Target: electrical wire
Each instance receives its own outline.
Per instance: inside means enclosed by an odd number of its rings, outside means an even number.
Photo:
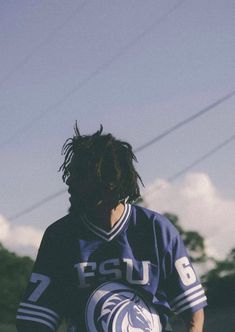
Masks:
[[[219,144],[217,145],[206,153],[195,160],[191,163],[185,167],[167,178],[166,180],[168,183],[172,183],[173,182],[178,178],[190,170],[195,166],[207,159],[216,153],[224,147],[228,145],[230,143],[235,139],[235,135],[233,135],[231,136]],[[143,194],[143,198],[147,197],[153,194],[158,190],[162,189],[163,185],[161,184],[157,184],[159,185],[154,186],[151,191],[147,191]]]
[[[67,192],[67,189],[63,189],[50,195],[39,201],[29,207],[25,209],[20,212],[16,213],[17,214],[10,216],[12,217],[7,218],[7,220],[12,221],[21,217],[25,215],[42,206],[48,202],[58,197]]]
[[[18,71],[26,64],[27,64],[32,57],[44,46],[49,43],[60,30],[70,23],[71,20],[75,18],[80,11],[84,8],[87,3],[86,1],[83,1],[65,20],[56,27],[53,30],[46,38],[34,47],[32,51],[23,57],[6,75],[2,78],[0,83],[0,87],[7,81]]]
[[[158,141],[159,141],[173,132],[185,125],[193,121],[199,117],[210,111],[211,111],[217,106],[229,99],[233,97],[235,94],[235,90],[234,90],[207,106],[201,110],[197,112],[191,116],[183,120],[169,128],[154,138],[135,149],[135,152],[139,152],[150,146]]]
[[[0,147],[10,142],[16,137],[18,137],[19,133],[25,132],[25,130],[32,127],[35,123],[35,122],[41,118],[52,109],[61,104],[74,93],[80,89],[94,77],[101,73],[102,71],[106,69],[115,61],[131,48],[140,40],[157,26],[157,24],[164,20],[174,11],[183,4],[187,0],[183,0],[178,2],[166,13],[159,18],[151,25],[140,34],[128,44],[125,46],[116,54],[90,74],[89,76],[80,82],[71,90],[66,94],[58,101],[39,114],[27,124],[21,128],[13,135],[6,141],[1,144]],[[235,95],[235,91],[233,91],[191,116],[187,118],[166,130],[162,133],[156,137],[140,146],[133,151],[137,153],[141,151],[160,140],[181,127],[193,121],[197,118],[212,110],[217,106]],[[234,134],[232,137],[231,137],[214,148],[183,169],[168,178],[167,181],[171,182],[192,168],[196,165],[209,157],[214,154],[221,149],[235,138]],[[34,210],[66,192],[68,190],[62,190],[50,195],[29,207],[7,219],[11,221],[21,217],[26,214]]]
[[[131,41],[120,49],[120,50],[97,68],[86,77],[73,86],[73,88],[66,93],[61,98],[51,105],[50,105],[41,112],[34,117],[21,127],[16,130],[13,134],[4,141],[0,142],[0,148],[5,146],[13,141],[21,135],[26,133],[28,130],[33,128],[38,122],[41,119],[50,112],[54,110],[61,105],[71,96],[82,88],[94,78],[99,75],[108,68],[117,60],[127,52],[156,27],[166,19],[186,1],[186,0],[179,1],[173,6],[165,13],[139,34]]]
[[[230,143],[235,139],[235,135],[233,135],[228,138],[219,144],[197,159],[193,162],[188,165],[181,170],[174,174],[168,177],[167,181],[172,182],[192,168],[203,161],[215,154],[224,147]],[[15,214],[6,219],[11,222],[29,213],[45,204],[50,201],[66,193],[68,189],[64,189],[50,195],[29,207]],[[152,194],[157,190],[161,189],[162,185],[157,185],[157,186],[153,188],[150,192],[145,192],[147,193],[143,194],[143,198]]]

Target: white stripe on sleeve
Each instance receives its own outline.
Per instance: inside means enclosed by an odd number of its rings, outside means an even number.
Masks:
[[[40,318],[33,317],[22,315],[17,315],[16,318],[17,319],[31,321],[43,324],[47,326],[53,331],[55,331],[55,327],[49,322],[43,319],[38,319]]]
[[[18,309],[17,313],[29,314],[27,315],[31,316],[29,315],[38,316],[42,318],[45,318],[52,322],[56,326],[58,322],[58,320],[54,318],[47,314],[40,312],[30,310]]]
[[[171,307],[172,306],[181,299],[197,290],[202,289],[202,285],[200,284],[196,286],[191,288],[188,290],[179,295],[170,302]]]
[[[201,298],[193,302],[192,302],[178,310],[179,311],[175,311],[176,314],[179,314],[184,311],[197,305],[201,303],[206,301],[207,300],[206,296],[205,296]]]
[[[54,311],[45,307],[40,306],[27,303],[21,302],[20,304],[20,308],[21,307],[25,308],[24,307],[37,310],[38,311],[44,311],[50,314],[58,319],[59,319],[59,315]]]
[[[205,294],[204,290],[200,290],[202,291],[197,292],[192,295],[187,297],[184,299],[180,301],[176,304],[174,305],[176,306],[172,307],[173,312],[174,311],[178,308],[182,306],[183,304],[192,302],[192,300],[199,297],[200,296],[201,298],[201,295],[205,295]]]

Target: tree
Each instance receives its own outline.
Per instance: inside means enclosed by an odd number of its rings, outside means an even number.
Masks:
[[[32,269],[33,263],[32,259],[28,257],[20,257],[4,248],[0,242],[0,323],[6,323],[13,322],[15,318],[15,313],[21,297],[24,291],[30,274]]]
[[[205,276],[206,282],[207,292],[210,305],[219,306],[226,306],[235,305],[235,247],[229,253],[225,259],[221,261],[216,261],[216,265],[214,269],[213,269]]]
[[[220,278],[228,276],[235,276],[235,248],[233,248],[229,253],[225,259],[226,260],[215,260],[216,265],[214,269],[213,269],[208,273],[207,278],[209,280],[217,278]]]

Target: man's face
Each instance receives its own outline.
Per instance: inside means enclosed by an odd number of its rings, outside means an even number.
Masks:
[[[107,185],[101,182],[100,178],[98,178],[96,168],[96,160],[91,161],[91,154],[84,155],[82,161],[74,155],[70,163],[66,169],[68,174],[65,181],[68,186],[68,191],[70,195],[70,201],[71,205],[69,211],[75,213],[81,213],[81,211],[85,211],[95,215],[98,211],[100,212],[103,210],[110,210],[116,207],[118,201],[116,187],[115,183],[110,180],[115,178],[114,172],[107,167],[102,170],[105,172],[107,179]]]
[[[78,213],[85,210],[94,211],[99,207],[105,204],[106,206],[109,205],[113,195],[110,190],[105,190],[105,188],[101,185],[94,172],[94,174],[80,163],[77,162],[75,158],[73,158],[67,169],[68,174],[65,181],[68,186],[68,191],[70,195],[70,199],[69,200],[71,205],[69,211],[70,212]]]
[[[69,166],[68,167],[68,175],[66,181],[67,186],[68,184],[68,191],[70,195],[70,199],[69,199],[71,204],[70,211],[72,210],[75,211],[79,210],[79,211],[87,205],[92,203],[92,193],[93,193],[95,189],[95,185],[94,180],[93,180],[86,174],[86,170],[83,170],[72,160]]]

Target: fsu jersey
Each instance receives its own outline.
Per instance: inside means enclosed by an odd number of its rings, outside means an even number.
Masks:
[[[139,206],[125,204],[125,209],[121,218],[110,231],[106,231],[98,226],[84,214],[75,218],[69,214],[48,227],[43,237],[31,277],[24,296],[17,312],[17,327],[19,332],[38,331],[56,331],[61,321],[65,319],[68,325],[68,332],[108,332],[147,331],[162,332],[168,330],[167,318],[171,312],[178,314],[197,311],[206,305],[206,298],[202,285],[197,277],[188,257],[185,247],[176,229],[164,216]]]

